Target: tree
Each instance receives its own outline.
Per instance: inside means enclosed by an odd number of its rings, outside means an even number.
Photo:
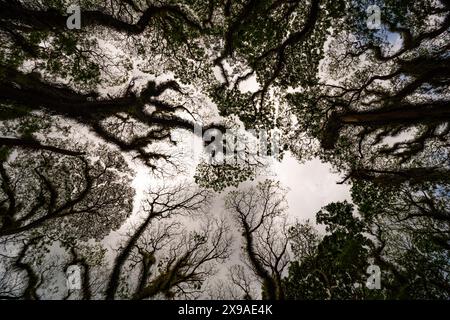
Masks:
[[[233,216],[242,233],[243,241],[243,252],[248,265],[262,284],[262,299],[284,299],[284,291],[282,285],[282,275],[289,262],[287,225],[286,216],[286,201],[282,193],[281,187],[274,181],[267,180],[260,183],[256,186],[243,191],[233,191],[227,195],[226,204],[226,208]]]
[[[215,280],[208,289],[208,294],[211,299],[218,300],[255,300],[258,296],[257,292],[261,289],[258,286],[258,280],[252,272],[248,272],[248,268],[239,264],[235,264],[228,268],[226,278]]]
[[[367,222],[368,230],[375,240],[372,252],[376,263],[385,270],[385,285],[389,291],[388,296],[398,299],[414,299],[433,298],[440,299],[447,298],[449,294],[448,279],[449,232],[448,205],[448,187],[442,186],[437,187],[432,185],[397,188],[388,187],[380,188],[372,183],[362,182],[353,186],[353,200],[358,203],[359,211]]]
[[[379,32],[367,30],[366,23],[365,5],[361,3],[350,7],[351,13],[347,16],[343,25],[338,24],[324,61],[324,72],[329,77],[299,93],[292,94],[288,98],[299,121],[299,131],[307,132],[310,137],[320,140],[323,151],[322,157],[334,163],[340,172],[345,172],[346,179],[366,180],[384,184],[419,183],[424,181],[437,182],[448,182],[448,143],[449,125],[448,92],[449,76],[447,51],[450,4],[446,1],[414,1],[379,1],[383,17]]]
[[[84,242],[73,232],[71,238],[48,233],[35,233],[30,236],[5,239],[4,245],[3,268],[14,271],[1,279],[0,286],[4,299],[37,299],[49,297],[52,286],[56,297],[67,299],[113,299],[117,298],[134,299],[151,299],[160,296],[167,298],[185,297],[194,298],[203,292],[203,283],[214,274],[216,263],[225,261],[230,253],[232,239],[229,234],[229,227],[223,219],[203,218],[200,224],[189,230],[172,218],[187,217],[204,214],[208,204],[208,192],[194,189],[185,184],[172,187],[162,187],[151,190],[143,212],[143,218],[136,228],[130,228],[117,251],[112,262],[112,268],[109,267],[111,261],[107,257],[107,250],[101,242]],[[81,272],[79,290],[68,288],[63,284],[54,282],[58,274],[65,274],[70,266],[77,266]],[[51,257],[49,248],[56,244],[60,245],[62,253]]]
[[[205,278],[212,273],[213,269],[207,267],[214,261],[222,261],[228,257],[231,239],[227,233],[228,229],[224,221],[208,221],[200,231],[182,232],[180,224],[175,222],[169,222],[152,230],[151,225],[158,220],[171,218],[175,216],[198,214],[208,205],[210,193],[204,190],[198,190],[188,185],[180,185],[173,188],[167,187],[162,187],[149,191],[144,210],[145,214],[143,222],[129,236],[115,259],[113,269],[109,278],[106,290],[106,299],[114,299],[120,284],[120,278],[128,259],[132,261],[131,269],[141,267],[137,288],[131,296],[137,299],[150,298],[162,293],[169,298],[179,294],[190,295],[200,291],[201,285]],[[164,249],[164,254],[157,261],[155,257],[158,251]],[[152,273],[154,267],[157,267],[156,277]]]
[[[352,198],[357,207],[356,213],[353,205],[345,202],[329,204],[317,213],[317,222],[326,225],[327,234],[319,241],[311,242],[307,239],[317,238],[309,227],[297,226],[293,229],[293,247],[307,248],[306,253],[296,257],[289,265],[289,274],[284,280],[287,299],[447,299],[449,294],[448,281],[448,250],[449,236],[448,219],[440,215],[434,216],[434,211],[446,210],[447,199],[435,199],[432,195],[410,189],[400,190],[396,187],[389,188],[363,181],[354,185],[352,189]],[[366,271],[369,264],[377,265],[381,271],[381,289],[371,290],[365,286],[368,275]]]
[[[275,181],[264,181],[252,187],[234,190],[226,198],[226,208],[242,232],[244,263],[229,269],[228,280],[231,297],[256,298],[252,278],[260,280],[263,299],[306,298],[399,298],[448,297],[448,278],[449,92],[449,0],[403,1],[377,0],[373,3],[382,11],[378,31],[368,27],[366,1],[323,0],[125,0],[81,0],[76,3],[80,8],[81,29],[68,28],[67,21],[73,18],[70,0],[0,0],[0,255],[0,297],[35,299],[50,296],[53,289],[60,299],[125,298],[136,299],[196,297],[203,292],[217,262],[223,262],[231,252],[227,223],[207,217],[206,208],[215,195],[205,189],[220,191],[257,178],[268,164],[263,154],[249,148],[222,150],[245,140],[255,147],[262,132],[267,136],[269,156],[280,160],[288,151],[300,161],[312,156],[331,163],[343,176],[341,183],[353,183],[353,205],[346,202],[328,204],[318,213],[317,221],[327,226],[327,233],[321,237],[308,223],[289,224],[283,188]],[[188,171],[191,162],[196,168],[193,180],[205,190],[189,185],[159,188],[153,184],[144,210],[133,209],[132,167],[139,166],[164,182]],[[363,285],[367,265],[373,262],[381,266],[386,275],[384,290],[368,292]],[[61,292],[59,280],[73,265],[81,269],[81,292]],[[121,246],[108,251],[101,242],[121,227]],[[189,230],[179,227],[184,216],[196,216],[204,225]],[[192,160],[189,148],[200,138],[204,155]],[[208,161],[215,155],[224,155],[225,162]],[[224,132],[234,133],[222,139]]]
[[[98,159],[90,159],[82,156],[60,155],[46,151],[24,152],[18,149],[13,156],[6,156],[11,153],[12,149],[3,149],[4,156],[0,165],[1,186],[0,193],[1,200],[0,213],[1,220],[0,229],[0,236],[6,236],[40,230],[40,232],[53,233],[68,237],[76,236],[82,241],[92,238],[101,239],[112,230],[118,229],[125,220],[131,214],[134,191],[130,186],[129,170],[124,163],[120,154],[101,150],[97,151]],[[114,215],[110,215],[113,209]],[[91,154],[95,154],[92,149]]]
[[[353,216],[353,206],[348,202],[329,204],[317,213],[317,222],[326,225],[327,234],[319,241],[309,242],[309,238],[318,239],[316,235],[307,226],[298,226],[293,231],[294,245],[300,243],[303,247],[307,245],[312,247],[303,251],[301,256],[289,266],[289,275],[284,282],[288,299],[355,299],[364,297],[364,289],[367,275],[366,271],[369,264],[369,250],[370,240],[363,234],[365,226],[358,218]],[[303,229],[303,234],[298,233],[299,228]]]
[[[210,128],[225,129],[220,123],[214,123],[190,98],[195,88],[216,103],[222,118],[237,115],[246,127],[266,130],[271,136],[276,128],[289,130],[280,118],[276,118],[276,97],[283,96],[287,88],[315,81],[323,45],[333,18],[341,16],[343,2],[325,0],[303,1],[184,1],[156,3],[137,0],[125,1],[80,1],[82,26],[80,30],[67,29],[66,23],[69,16],[65,9],[72,4],[64,0],[47,3],[39,1],[0,1],[0,35],[2,39],[0,91],[1,108],[9,118],[17,119],[35,110],[71,119],[84,126],[105,141],[138,158],[155,171],[161,171],[160,160],[171,163],[171,153],[158,147],[159,143],[177,145],[172,136],[176,130],[193,131],[196,123],[203,126],[202,133]],[[241,93],[239,84],[252,76],[256,76],[261,88],[253,94]],[[156,75],[169,72],[173,74],[172,80],[157,81],[135,73]],[[213,76],[212,68],[219,68],[221,75],[219,80]],[[225,175],[234,176],[227,172],[228,166],[224,166]],[[108,53],[112,45],[117,50]]]
[[[385,269],[387,290],[381,296],[396,298],[439,297],[446,296],[445,276],[448,235],[446,196],[448,181],[448,74],[446,53],[448,49],[449,1],[417,1],[413,3],[406,1],[381,1],[376,3],[383,10],[380,31],[366,30],[366,4],[356,2],[342,25],[336,25],[323,61],[323,78],[317,85],[302,88],[299,92],[288,95],[287,100],[299,122],[298,132],[306,133],[309,138],[321,142],[316,154],[335,165],[336,170],[345,174],[344,182],[354,182],[353,200],[357,204],[364,228],[374,239],[368,256]],[[299,158],[304,156],[303,145],[292,148]],[[291,270],[297,282],[309,273],[301,275],[299,270]],[[428,273],[422,269],[423,264],[427,266]]]

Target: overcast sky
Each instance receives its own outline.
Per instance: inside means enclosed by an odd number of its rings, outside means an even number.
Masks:
[[[315,213],[323,206],[331,202],[350,200],[350,185],[339,185],[335,182],[342,180],[337,174],[333,174],[330,165],[323,163],[317,159],[301,164],[291,156],[287,154],[281,163],[274,164],[274,170],[277,175],[278,180],[286,187],[290,189],[287,196],[289,207],[289,214],[300,219],[309,219],[315,223]]]

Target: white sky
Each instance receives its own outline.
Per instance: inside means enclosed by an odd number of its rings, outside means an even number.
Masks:
[[[346,200],[350,201],[350,185],[339,185],[335,182],[342,180],[338,175],[331,172],[331,166],[316,159],[301,164],[291,156],[287,154],[281,163],[276,163],[273,169],[282,185],[289,188],[287,196],[290,216],[301,219],[309,219],[315,223],[315,214],[325,205],[331,202],[341,201]]]

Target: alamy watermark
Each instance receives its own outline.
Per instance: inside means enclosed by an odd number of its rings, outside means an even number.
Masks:
[[[206,154],[208,163],[218,165],[227,164],[231,165],[248,164],[257,164],[265,161],[271,158],[277,158],[280,153],[280,148],[281,134],[276,130],[253,129],[247,130],[227,130],[224,132],[218,129],[205,129],[199,125],[195,125],[194,130],[194,136],[202,138],[203,148],[200,150],[194,147],[194,153],[201,153]]]
[[[67,18],[66,25],[69,30],[76,29],[81,29],[81,9],[79,5],[72,5],[68,7],[66,12],[71,15]]]
[[[381,28],[381,10],[379,6],[375,5],[371,5],[367,7],[366,12],[368,16],[366,23],[368,29],[373,30],[377,30]]]
[[[381,288],[381,270],[379,266],[375,265],[369,265],[365,272],[369,275],[365,283],[365,287],[370,290],[380,290]],[[361,283],[355,283],[353,287],[357,288],[361,287]]]
[[[377,30],[381,28],[381,8],[377,5],[371,5],[367,7],[366,12],[368,16],[366,22],[368,29],[373,30]],[[69,30],[76,29],[81,29],[81,9],[79,5],[70,5],[66,12],[71,15],[67,18],[66,25]]]
[[[367,279],[366,283],[366,287],[371,290],[377,289],[381,289],[381,270],[379,266],[375,265],[369,265],[368,269],[367,267],[366,273],[370,275]]]
[[[77,290],[81,290],[81,270],[80,266],[76,265],[71,265],[67,268],[66,273],[66,285],[68,290],[70,291]]]

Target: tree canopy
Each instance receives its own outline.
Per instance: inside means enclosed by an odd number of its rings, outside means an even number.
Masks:
[[[54,295],[62,299],[134,299],[220,297],[246,299],[449,299],[450,200],[450,0],[383,0],[367,1],[323,0],[0,0],[0,299],[40,299]],[[351,186],[351,200],[323,204],[315,219],[326,231],[319,232],[312,221],[292,221],[284,188],[278,181],[261,178],[272,163],[288,155],[300,162],[315,158],[328,163],[343,179],[335,182]],[[76,265],[81,275],[80,289],[75,292],[60,281],[71,267]],[[382,270],[382,289],[371,290],[365,283],[374,265]],[[145,193],[137,190],[136,181],[139,170],[148,173]],[[230,262],[226,278],[213,283],[219,265]],[[241,244],[241,260],[231,262],[236,239]],[[222,196],[224,216],[214,211]]]

